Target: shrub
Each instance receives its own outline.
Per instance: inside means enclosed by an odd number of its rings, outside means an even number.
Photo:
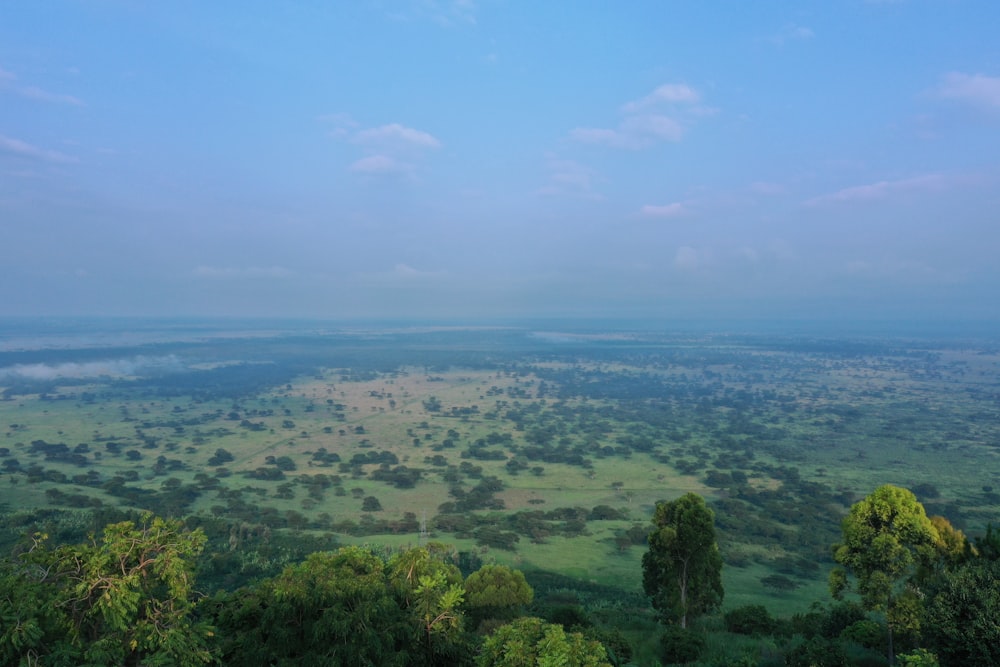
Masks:
[[[660,639],[661,649],[661,657],[668,663],[681,663],[692,662],[698,659],[706,647],[706,638],[701,634],[676,625],[668,625]]]
[[[796,645],[786,656],[786,666],[791,667],[847,667],[848,663],[843,649],[839,642],[835,642],[818,636]]]
[[[853,623],[843,630],[840,635],[841,639],[854,642],[869,649],[882,650],[885,645],[885,639],[887,635],[887,630],[883,625],[873,620],[867,619],[863,619]]]
[[[777,623],[770,615],[767,609],[761,605],[748,605],[730,610],[724,614],[725,628],[730,632],[746,635],[760,635],[773,634]]]

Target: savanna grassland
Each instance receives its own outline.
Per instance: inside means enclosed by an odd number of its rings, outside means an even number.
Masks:
[[[619,592],[623,604],[641,604],[640,562],[654,502],[694,491],[706,497],[715,512],[724,561],[725,607],[761,603],[778,613],[791,613],[825,597],[831,547],[848,506],[882,483],[910,487],[926,507],[974,536],[1000,515],[1000,348],[983,342],[642,333],[538,332],[516,329],[427,330],[284,333],[203,337],[130,344],[0,351],[0,501],[7,544],[34,527],[73,533],[73,513],[83,509],[102,513],[141,508],[213,528],[221,549],[240,554],[216,569],[235,568],[247,578],[269,574],[304,551],[351,543],[410,545],[431,539],[451,544],[472,559],[510,564],[529,572],[546,571]]]

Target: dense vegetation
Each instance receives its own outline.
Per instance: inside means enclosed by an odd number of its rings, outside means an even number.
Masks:
[[[698,659],[707,664],[884,664],[893,654],[931,648],[945,664],[993,664],[990,612],[996,610],[996,538],[987,530],[1000,505],[992,462],[1000,439],[1000,354],[986,343],[604,334],[528,335],[512,330],[229,339],[130,348],[0,352],[0,417],[6,425],[0,467],[5,476],[0,532],[5,554],[4,645],[47,654],[47,664],[177,662],[180,655],[244,664],[344,660],[305,640],[345,632],[372,664],[498,660],[510,646],[558,646],[557,655],[598,656],[615,664]],[[642,563],[655,561],[648,538],[670,553],[671,505],[695,497],[714,519],[712,543],[723,566],[704,593],[681,604]],[[867,539],[841,527],[873,493],[887,482],[914,491],[924,541],[900,542],[890,570],[854,547]],[[123,608],[102,607],[100,589],[71,591],[106,566],[116,545],[175,534],[176,569],[129,580]],[[377,638],[346,630],[357,619],[307,616],[354,595],[381,610]],[[407,557],[436,565],[404,586],[392,574]],[[47,371],[106,362],[110,372],[74,375]],[[523,622],[484,645],[497,626],[519,616],[544,620]],[[175,572],[191,587],[163,602]],[[848,597],[831,601],[826,579],[839,564],[833,590]],[[271,632],[289,612],[302,623]],[[486,604],[503,590],[518,604]],[[978,548],[965,548],[964,532],[978,537]],[[339,581],[354,571],[356,590]]]

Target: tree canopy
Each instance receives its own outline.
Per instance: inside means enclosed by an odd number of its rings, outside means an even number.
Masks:
[[[654,528],[648,538],[649,547],[642,560],[644,590],[663,621],[687,627],[688,618],[716,609],[721,605],[724,594],[721,579],[722,558],[717,545],[713,513],[698,494],[688,493],[675,500],[657,502],[653,518]]]
[[[840,599],[849,587],[848,573],[856,579],[856,588],[867,610],[886,612],[888,628],[888,651],[890,664],[894,659],[893,634],[901,631],[918,632],[920,624],[921,593],[915,586],[914,578],[922,568],[930,568],[945,546],[935,526],[913,493],[906,489],[891,485],[883,485],[855,504],[842,522],[842,542],[834,547],[834,560],[843,567],[831,571],[830,588],[835,598]]]

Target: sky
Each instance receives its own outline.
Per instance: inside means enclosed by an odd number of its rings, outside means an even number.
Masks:
[[[186,316],[350,318],[804,318],[1000,322],[1000,2],[993,0],[781,0],[697,2],[524,2],[512,0],[363,0],[348,2],[46,0],[0,3],[0,316]]]

